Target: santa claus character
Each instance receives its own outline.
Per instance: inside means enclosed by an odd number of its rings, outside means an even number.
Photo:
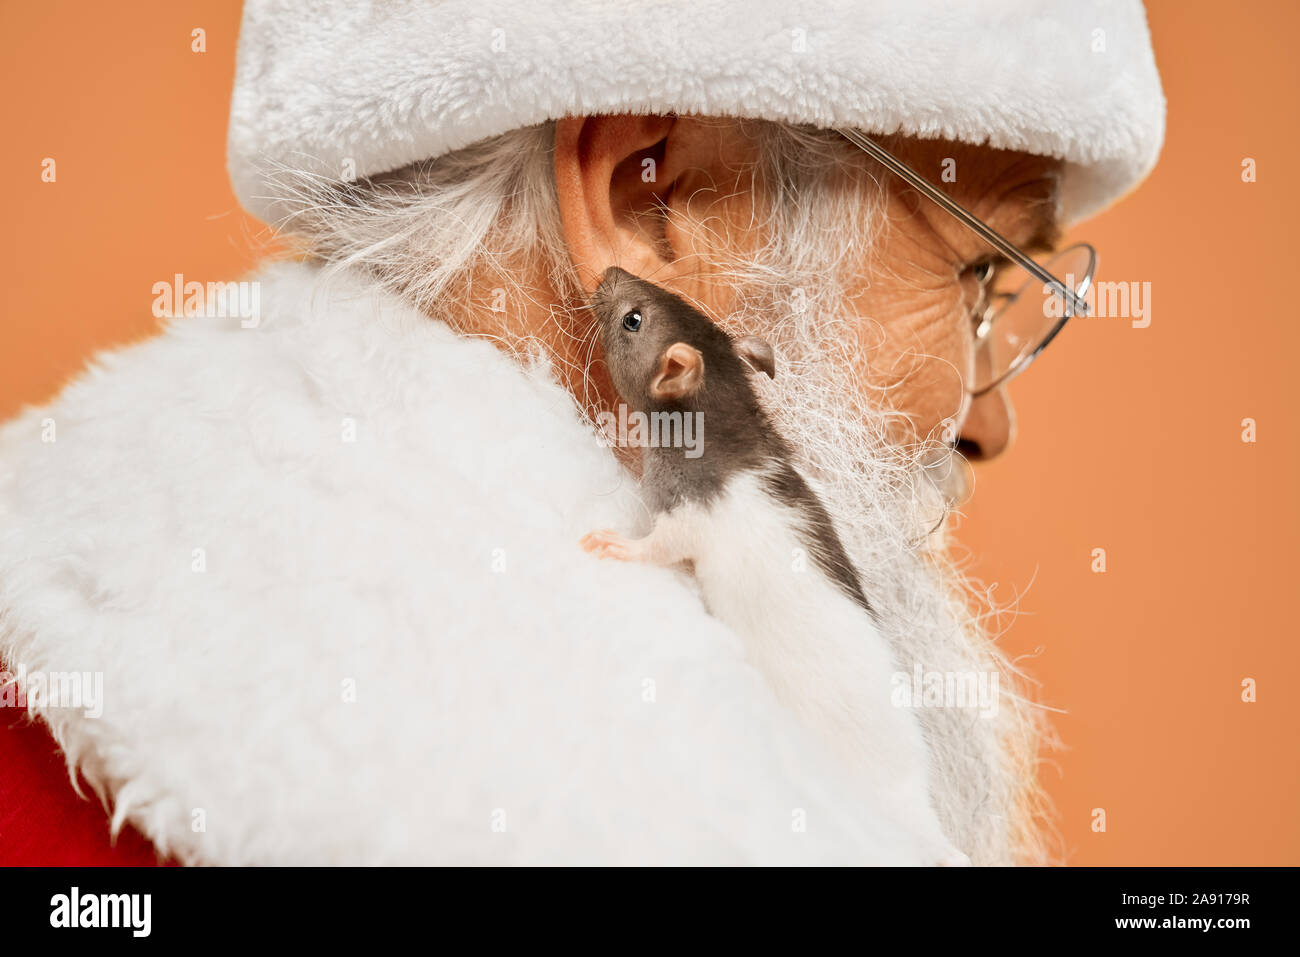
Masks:
[[[1011,4],[994,20],[973,4],[840,0],[807,8],[739,1],[584,4],[506,0],[407,0],[332,9],[248,0],[228,139],[232,179],[243,204],[297,241],[302,255],[257,271],[258,322],[237,315],[177,317],[154,339],[114,353],[47,406],[27,411],[0,430],[0,661],[103,674],[102,715],[36,708],[84,776],[164,853],[202,863],[332,862],[931,863],[866,781],[820,743],[734,631],[709,612],[686,571],[596,560],[577,545],[591,528],[633,529],[646,517],[633,462],[597,440],[593,424],[619,409],[587,305],[604,272],[615,266],[679,294],[730,333],[764,336],[783,365],[760,397],[834,519],[901,673],[997,676],[998,706],[908,708],[925,730],[931,808],[948,841],[978,865],[1039,860],[1034,720],[946,557],[945,507],[962,496],[962,462],[995,457],[1011,442],[1014,418],[1004,388],[1083,306],[1096,255],[1086,246],[1052,257],[1062,228],[1103,209],[1149,173],[1163,140],[1164,103],[1140,3]],[[1090,54],[1097,28],[1110,39],[1105,55]]]

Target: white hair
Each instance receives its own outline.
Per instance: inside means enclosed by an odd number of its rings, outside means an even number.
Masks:
[[[306,242],[308,252],[340,270],[360,268],[384,287],[399,294],[429,315],[455,311],[448,297],[465,296],[472,275],[488,263],[506,277],[523,273],[520,267],[542,265],[557,292],[578,295],[577,281],[568,259],[559,216],[552,163],[554,123],[515,130],[433,160],[417,163],[385,175],[344,183],[288,166],[271,173],[277,200],[288,213],[278,226],[281,233]],[[520,287],[512,291],[527,295],[533,291]]]
[[[765,334],[777,351],[784,373],[760,389],[765,403],[826,501],[903,672],[997,673],[1000,698],[995,717],[986,720],[960,708],[924,708],[919,711],[932,756],[936,810],[950,839],[977,863],[1043,862],[1044,797],[1036,781],[1041,714],[1020,692],[1023,683],[990,636],[1002,620],[954,563],[943,537],[930,534],[947,514],[921,462],[951,462],[952,447],[938,440],[904,448],[891,439],[900,411],[880,406],[892,383],[884,377],[863,389],[862,332],[885,335],[872,318],[848,312],[848,284],[861,281],[862,269],[888,225],[881,214],[882,186],[867,163],[835,133],[778,123],[722,120],[743,125],[757,147],[743,253],[733,241],[734,224],[714,215],[691,223],[708,248],[700,267],[735,292],[733,313],[718,320],[728,331]],[[463,319],[473,308],[472,278],[485,271],[514,286],[508,295],[545,302],[555,319],[594,346],[594,331],[581,308],[583,297],[561,229],[553,169],[554,123],[510,132],[448,155],[356,183],[339,183],[285,168],[275,175],[277,198],[293,211],[281,226],[336,269],[359,269],[424,312],[469,332]],[[525,287],[540,276],[548,288]],[[689,213],[692,196],[679,199]]]

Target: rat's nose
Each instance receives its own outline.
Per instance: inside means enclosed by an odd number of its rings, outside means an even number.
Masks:
[[[634,278],[631,274],[616,266],[609,266],[602,275],[602,280],[597,290],[597,294],[610,295],[623,280],[630,280]]]
[[[631,274],[616,266],[611,266],[603,272],[601,281],[593,295],[593,304],[599,307],[607,305],[615,298],[617,287],[626,280],[635,279]]]

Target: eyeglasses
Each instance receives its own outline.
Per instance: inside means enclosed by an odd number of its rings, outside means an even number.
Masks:
[[[972,230],[1005,259],[1022,268],[1031,277],[1007,293],[1005,282],[993,283],[995,270],[989,265],[976,272],[981,294],[973,315],[976,359],[971,383],[966,387],[972,396],[979,396],[1005,383],[1025,369],[1059,333],[1072,315],[1087,315],[1090,310],[1085,298],[1091,286],[1097,263],[1096,251],[1086,243],[1065,248],[1041,265],[886,150],[857,130],[840,128],[839,133]]]

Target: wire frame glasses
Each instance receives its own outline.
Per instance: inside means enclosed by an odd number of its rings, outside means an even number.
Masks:
[[[1065,248],[1041,265],[877,143],[857,130],[840,128],[839,133],[980,236],[996,252],[1028,274],[1012,272],[1021,279],[1008,286],[1005,275],[995,275],[991,268],[980,277],[981,293],[974,316],[975,362],[967,390],[976,397],[1004,384],[1024,370],[1059,333],[1071,316],[1089,314],[1087,299],[1097,264],[1096,250],[1086,243]]]

